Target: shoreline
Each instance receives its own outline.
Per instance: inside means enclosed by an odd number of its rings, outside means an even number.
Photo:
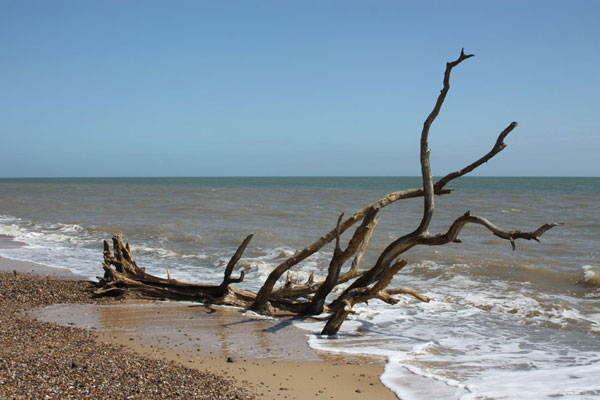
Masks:
[[[232,379],[212,373],[188,368],[174,362],[156,360],[135,352],[126,347],[103,343],[92,331],[70,326],[63,326],[34,319],[27,311],[59,303],[90,303],[93,286],[90,282],[23,273],[0,272],[0,307],[3,311],[0,315],[0,398],[13,399],[99,399],[156,399],[189,398],[251,400],[257,397],[249,391],[239,386]],[[104,299],[101,303],[107,304],[114,300]]]
[[[1,256],[0,257],[0,272],[6,272],[29,273],[39,275],[49,276],[66,279],[79,280],[87,280],[86,277],[74,273],[68,269],[44,265],[38,263]],[[5,249],[25,246],[28,244],[14,240],[11,236],[0,234],[0,249]]]
[[[83,281],[90,281],[81,275],[78,275],[65,268],[51,267],[33,262],[9,258],[0,255],[0,272],[16,272],[19,274],[29,274],[54,277],[55,278]]]
[[[266,320],[241,316],[239,310],[233,312],[220,310],[219,318],[211,318],[212,324],[186,332],[184,327],[173,325],[173,320],[152,319],[150,324],[162,333],[153,336],[143,334],[147,326],[123,326],[123,312],[146,319],[148,302],[143,302],[142,313],[138,303],[119,302],[116,306],[102,306],[104,318],[112,321],[112,328],[107,329],[97,326],[87,326],[87,331],[93,331],[97,341],[112,346],[124,346],[139,355],[160,362],[173,362],[200,372],[213,373],[233,380],[235,384],[257,394],[260,399],[302,399],[306,398],[357,399],[375,398],[392,400],[398,397],[380,382],[386,360],[363,356],[353,356],[336,353],[317,351],[309,347],[305,332],[291,326],[284,328],[285,332],[271,334],[269,343],[260,351],[243,352],[244,343],[248,343],[251,333],[263,333],[260,340],[265,340],[264,327],[248,329],[248,319],[263,326]],[[62,279],[81,281],[86,279],[69,271],[28,262],[0,257],[0,271],[34,274]],[[234,353],[215,347],[215,330],[223,331],[223,318],[228,319],[226,323],[234,323],[233,328],[226,330],[233,336],[229,342],[239,341],[240,345]],[[198,313],[212,314],[215,308],[186,304],[161,303],[158,307],[170,307],[184,313],[193,313],[200,321],[207,322]],[[65,327],[85,327],[90,311],[82,313],[68,311],[69,322],[62,321]],[[197,335],[195,342],[201,344],[211,338],[213,342],[208,353],[198,350],[198,345],[186,348],[184,344],[191,332]],[[276,352],[283,350],[285,341],[289,342],[286,356]],[[269,320],[272,326],[282,320]],[[189,316],[179,318],[183,323]],[[62,322],[46,319],[54,324]],[[233,358],[232,362],[228,362],[229,357]],[[119,307],[116,311],[110,307]]]

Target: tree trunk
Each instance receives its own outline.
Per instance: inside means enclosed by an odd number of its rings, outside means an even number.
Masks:
[[[243,271],[237,279],[231,277],[235,266],[251,240],[253,235],[247,236],[226,266],[223,281],[219,284],[186,283],[171,279],[167,268],[168,279],[160,278],[146,273],[144,269],[137,266],[128,243],[124,244],[120,232],[113,237],[113,253],[108,241],[104,240],[104,277],[99,279],[99,287],[96,292],[97,297],[107,295],[153,299],[183,300],[241,307],[270,315],[279,312],[290,312],[301,315],[318,314],[331,311],[331,315],[321,334],[331,335],[336,334],[356,303],[377,299],[393,305],[398,302],[394,295],[405,294],[426,302],[430,299],[409,288],[386,289],[395,275],[407,264],[407,260],[395,261],[412,248],[419,245],[436,246],[453,242],[460,243],[458,235],[465,224],[472,223],[482,226],[498,237],[509,241],[514,251],[516,239],[537,240],[548,230],[560,224],[547,222],[535,231],[503,230],[484,218],[473,216],[468,211],[451,223],[447,232],[433,235],[428,231],[435,209],[434,195],[444,195],[452,192],[444,187],[451,181],[472,171],[506,148],[504,140],[517,126],[516,122],[510,123],[499,135],[493,147],[488,153],[460,170],[448,174],[434,183],[431,172],[428,140],[430,129],[440,111],[449,90],[450,76],[453,68],[474,55],[466,55],[462,49],[459,58],[446,64],[443,81],[443,86],[432,111],[424,122],[420,140],[420,162],[423,187],[390,193],[383,198],[361,209],[345,220],[341,214],[335,227],[307,247],[296,252],[273,270],[257,293],[231,287],[231,283],[242,283],[245,277]],[[424,202],[422,218],[417,228],[393,241],[380,253],[375,264],[366,270],[360,270],[359,265],[373,231],[378,221],[376,217],[380,209],[400,200],[423,196]],[[312,275],[305,284],[292,284],[289,275],[291,269],[333,240],[337,241],[324,281],[314,282]],[[348,288],[327,306],[326,301],[335,287],[353,280]],[[343,251],[340,245],[342,234],[361,220]],[[286,271],[289,280],[276,290],[275,286]],[[346,273],[341,273],[344,264],[354,256],[354,261]]]

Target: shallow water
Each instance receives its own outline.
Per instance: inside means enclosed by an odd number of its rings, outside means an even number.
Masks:
[[[600,178],[463,178],[451,185],[457,189],[452,195],[437,197],[432,233],[445,231],[453,219],[468,210],[506,229],[533,230],[549,220],[566,223],[545,233],[540,243],[517,240],[517,251],[479,226],[467,226],[460,235],[464,243],[414,249],[405,254],[410,263],[396,278],[391,286],[409,286],[434,299],[428,305],[407,297],[394,307],[373,301],[368,306],[358,306],[335,340],[310,335],[310,346],[337,351],[379,354],[389,357],[382,381],[404,399],[471,398],[589,398],[600,394],[600,252]],[[340,212],[349,214],[395,190],[419,186],[418,178],[127,178],[119,179],[0,179],[0,234],[10,235],[28,246],[0,249],[1,256],[66,267],[91,278],[101,274],[102,242],[121,230],[140,264],[153,273],[165,276],[167,266],[175,279],[220,283],[225,264],[247,233],[255,234],[238,267],[246,270],[246,280],[239,286],[256,291],[270,270],[296,250],[304,247],[334,226]],[[414,199],[386,206],[362,264],[367,267],[390,241],[419,225],[422,199]],[[326,270],[332,249],[327,247],[297,267],[293,279],[305,279],[311,271],[320,276]],[[317,333],[322,323],[300,323],[301,327]]]
[[[129,336],[146,344],[188,352],[205,357],[215,356],[225,360],[229,356],[241,359],[266,359],[280,361],[316,361],[327,360],[328,353],[307,350],[303,331],[294,328],[289,317],[280,320],[261,316],[232,307],[207,305],[195,303],[180,302],[129,302],[125,304],[100,305],[92,304],[58,304],[32,311],[31,314],[39,320],[56,323],[66,326],[75,326],[111,335]]]

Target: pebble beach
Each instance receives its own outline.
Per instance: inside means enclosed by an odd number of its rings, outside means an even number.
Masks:
[[[16,272],[0,272],[0,385],[0,399],[138,399],[255,399],[254,395],[236,385],[232,380],[214,374],[185,367],[174,362],[146,358],[122,346],[100,342],[94,333],[80,328],[60,326],[35,320],[28,314],[29,310],[59,303],[85,303],[95,301],[91,297],[93,285],[89,282]]]
[[[349,357],[333,353],[315,351],[309,348],[303,333],[290,327],[265,336],[265,326],[287,324],[281,321],[239,319],[232,325],[245,324],[244,329],[228,329],[229,334],[224,337],[221,330],[232,322],[236,310],[228,309],[207,312],[202,305],[191,306],[165,302],[134,303],[108,298],[93,298],[94,283],[64,269],[0,257],[0,368],[0,399],[263,399],[267,400],[319,398],[334,399],[396,399],[395,395],[379,381],[384,365],[382,360],[365,357]],[[165,310],[178,320],[154,318],[149,311],[155,308]],[[98,314],[89,309],[101,309],[101,318],[111,327],[89,324]],[[186,325],[191,312],[202,320],[202,328]],[[252,335],[258,335],[265,348],[252,350]],[[241,344],[234,354],[225,350],[232,341]],[[199,346],[190,347],[186,344],[194,335]],[[54,315],[61,310],[66,310],[66,318],[61,320]]]

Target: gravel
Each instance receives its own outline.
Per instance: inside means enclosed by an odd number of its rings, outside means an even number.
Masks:
[[[61,326],[37,321],[28,315],[26,311],[58,303],[95,302],[91,295],[93,288],[92,283],[26,274],[0,273],[0,398],[5,399],[211,399],[256,399],[255,395],[237,386],[232,380],[210,373],[188,368],[173,362],[146,358],[122,346],[110,345],[97,340],[94,333],[78,328]],[[108,299],[99,302],[115,301]]]

